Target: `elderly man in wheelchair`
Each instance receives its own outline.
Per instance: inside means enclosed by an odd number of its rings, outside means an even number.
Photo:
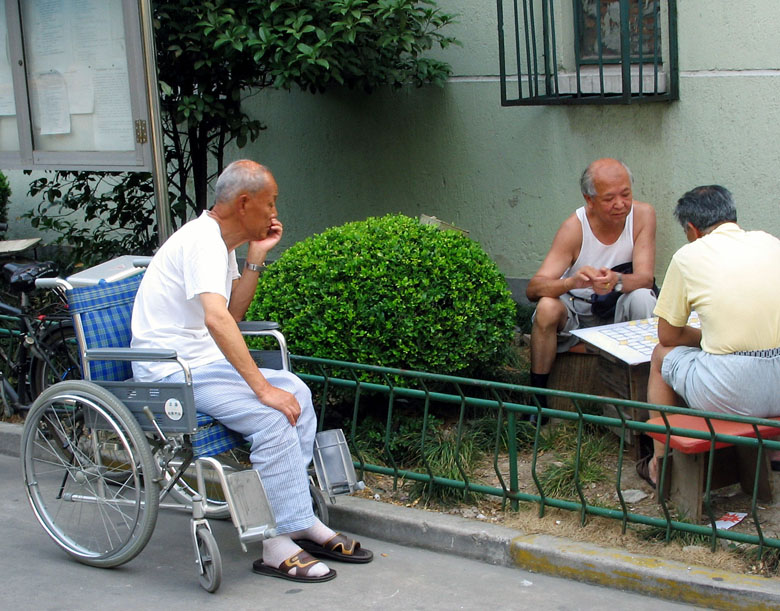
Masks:
[[[133,306],[131,352],[149,357],[142,362],[113,350],[110,357],[132,361],[133,382],[139,387],[109,387],[110,391],[81,389],[85,382],[73,382],[65,391],[52,387],[31,407],[22,448],[28,494],[39,521],[60,546],[85,563],[112,567],[135,556],[147,541],[154,524],[147,535],[139,535],[120,507],[127,504],[130,490],[147,486],[151,452],[146,441],[134,445],[136,423],[123,421],[111,393],[132,404],[138,392],[159,393],[159,388],[188,388],[198,411],[218,421],[248,441],[251,463],[260,478],[276,527],[265,530],[262,557],[253,563],[254,572],[305,583],[332,580],[337,573],[319,559],[361,563],[371,562],[373,554],[351,539],[330,529],[314,514],[307,467],[311,461],[316,429],[316,417],[308,387],[290,371],[258,367],[238,327],[253,297],[267,253],[282,239],[282,225],[276,213],[277,184],[268,169],[252,161],[241,160],[231,163],[217,179],[214,207],[176,231],[152,258],[142,280],[125,289]],[[39,463],[64,465],[61,485],[53,485],[56,502],[79,500],[101,506],[110,495],[122,518],[100,528],[109,541],[119,529],[132,532],[129,538],[146,540],[104,561],[71,533],[45,495],[46,477]],[[155,423],[156,416],[145,405],[139,410],[149,415],[144,430],[156,430],[160,440],[153,449],[158,464],[178,450]],[[138,515],[156,508],[157,497],[143,496],[133,507]],[[193,493],[193,532],[204,514],[201,495]],[[137,456],[131,460],[107,459],[107,429],[116,452]],[[181,419],[179,399],[169,399],[163,408],[169,418]],[[249,243],[245,268],[239,273],[234,249]],[[164,488],[163,494],[181,489],[180,471]],[[67,492],[71,483],[93,491],[86,495]],[[211,535],[198,528],[196,548]],[[200,552],[200,565],[213,564],[214,558]],[[196,461],[199,489],[204,488],[200,463]],[[102,431],[88,435],[75,435],[74,430]],[[100,452],[91,451],[85,446],[101,444]],[[102,321],[96,333],[110,332]],[[240,501],[251,504],[252,493]],[[89,361],[90,351],[86,348],[82,357]],[[92,351],[91,358],[102,356],[99,350]],[[122,470],[111,465],[124,461]],[[111,423],[122,420],[124,429]],[[118,488],[120,492],[104,492],[108,488]]]
[[[237,327],[251,302],[266,255],[281,239],[283,228],[276,211],[277,185],[269,170],[249,160],[239,160],[227,166],[216,182],[214,207],[173,234],[152,259],[137,293],[132,320],[132,347],[143,349],[173,347],[191,366],[196,407],[245,437],[251,443],[250,458],[254,468],[259,471],[276,520],[279,535],[264,542],[262,558],[254,563],[255,572],[301,581],[326,581],[337,574],[309,554],[344,560],[371,560],[371,552],[329,529],[313,515],[306,468],[311,460],[316,423],[310,392],[303,382],[288,371],[257,368]],[[174,364],[151,362],[133,364],[135,378],[142,381],[180,381],[183,374]],[[235,248],[250,242],[245,267],[240,275],[236,266]]]

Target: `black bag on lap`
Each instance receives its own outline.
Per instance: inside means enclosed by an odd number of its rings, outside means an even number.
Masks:
[[[617,301],[624,293],[612,290],[610,293],[603,295],[592,294],[590,298],[591,306],[591,312],[600,318],[605,319],[614,320]],[[633,273],[633,266],[631,261],[614,266],[611,270],[621,274],[629,274]],[[655,295],[658,296],[659,290],[654,279],[652,289]],[[581,299],[575,296],[576,299]]]

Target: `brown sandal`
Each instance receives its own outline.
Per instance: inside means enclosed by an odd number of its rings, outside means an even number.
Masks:
[[[330,559],[350,563],[368,563],[372,561],[373,557],[373,553],[369,550],[362,548],[358,541],[351,539],[340,533],[337,533],[330,539],[321,545],[307,539],[295,540],[293,541],[307,552],[316,557]]]
[[[261,574],[290,580],[297,582],[324,582],[334,579],[337,575],[336,570],[330,569],[328,573],[318,576],[310,576],[309,572],[311,568],[320,562],[305,551],[300,551],[286,560],[277,568],[272,567],[264,564],[262,558],[257,560],[253,564],[253,572]],[[291,574],[292,569],[295,569],[295,573]]]
[[[645,481],[649,484],[652,489],[656,489],[656,483],[651,479],[650,470],[650,463],[653,459],[653,454],[647,455],[639,460],[636,464],[636,471],[639,476]]]

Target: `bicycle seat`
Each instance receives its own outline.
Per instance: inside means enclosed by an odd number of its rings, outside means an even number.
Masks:
[[[8,285],[12,291],[22,293],[32,291],[35,287],[35,280],[40,278],[57,276],[58,270],[53,262],[47,261],[45,262],[10,262],[5,264],[2,269],[2,274]]]

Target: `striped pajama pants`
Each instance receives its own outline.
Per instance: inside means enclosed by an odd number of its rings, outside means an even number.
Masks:
[[[192,369],[193,387],[196,409],[214,418],[227,427],[243,435],[250,445],[250,461],[260,475],[277,523],[277,533],[283,534],[309,528],[314,522],[307,469],[312,459],[313,443],[317,425],[310,390],[296,375],[283,370],[259,369],[271,385],[289,392],[295,396],[301,407],[301,414],[294,428],[280,411],[262,404],[243,379],[226,359]],[[164,381],[183,381],[183,372],[165,377]]]

